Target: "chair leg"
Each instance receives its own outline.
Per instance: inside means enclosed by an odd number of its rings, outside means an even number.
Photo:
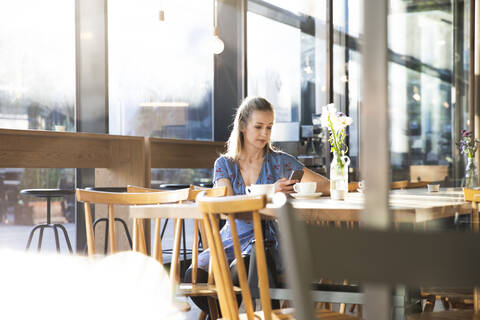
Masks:
[[[434,295],[429,295],[427,296],[426,296],[424,309],[423,312],[433,312],[435,304],[436,298],[436,296]]]
[[[199,315],[198,320],[205,320],[207,315],[204,311],[201,311]]]
[[[72,255],[73,253],[73,252],[70,240],[69,239],[68,234],[64,226],[60,224],[56,224],[56,226],[60,228],[63,232],[65,240],[67,244],[69,250]]]

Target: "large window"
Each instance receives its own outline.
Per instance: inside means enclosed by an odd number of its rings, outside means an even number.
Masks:
[[[212,1],[179,0],[175,1],[151,1],[116,0],[108,2],[109,98],[109,132],[115,134],[134,135],[203,140],[212,140],[212,114],[213,56],[210,45],[212,35],[213,13]],[[160,21],[160,11],[164,12],[164,20]]]
[[[443,1],[428,6],[419,1],[407,2],[391,0],[389,19],[389,46],[390,52],[389,75],[389,101],[391,117],[391,143],[392,173],[394,179],[415,179],[409,175],[412,165],[442,165],[449,169],[449,184],[459,185],[461,181],[455,181],[455,169],[462,160],[456,151],[455,140],[461,128],[465,126],[465,113],[460,110],[467,110],[467,98],[465,85],[468,79],[468,58],[465,54],[468,50],[468,25],[464,26],[467,9],[464,1]],[[463,32],[454,32],[460,28]]]
[[[459,155],[455,143],[459,131],[463,128],[468,129],[468,77],[469,1],[438,1],[433,4],[429,2],[390,0],[388,22],[389,76],[388,89],[390,120],[390,143],[392,180],[414,180],[419,178],[410,175],[412,165],[438,165],[446,167],[450,175],[444,184],[458,186],[463,182],[457,178],[462,176],[463,160]],[[361,107],[361,41],[359,6],[362,1],[334,2],[334,77],[333,81],[335,103],[354,117],[354,124],[350,129],[350,154],[354,166],[358,167],[358,135],[359,111]]]
[[[276,121],[272,134],[272,140],[276,141],[280,148],[295,155],[308,166],[324,174],[327,155],[324,150],[321,129],[314,123],[323,105],[327,104],[327,61],[326,12],[325,1],[317,1],[309,4],[278,0],[261,1],[257,0],[249,0],[248,4],[247,21],[247,94],[266,97],[274,106],[276,114]]]
[[[75,0],[48,0],[44,1],[26,0],[0,0],[0,128],[15,129],[32,129],[62,131],[75,131]],[[25,248],[28,234],[33,224],[46,222],[46,199],[20,196],[19,191],[25,188],[41,188],[74,187],[74,169],[50,169],[0,168],[0,247],[21,249]],[[54,222],[63,222],[66,226],[73,246],[75,246],[74,209],[73,197],[61,200],[55,200],[52,204],[52,213]],[[54,236],[46,232],[44,239],[44,248],[54,249]],[[37,247],[35,241],[31,247]]]
[[[131,135],[200,140],[213,140],[213,55],[210,44],[213,33],[213,1],[182,0],[174,1],[151,1],[115,0],[108,2],[109,102],[109,132],[113,134]],[[212,173],[199,170],[174,170],[152,169],[153,186],[168,183],[190,183],[210,179]],[[164,21],[160,21],[160,11],[163,11]]]
[[[262,96],[268,99],[275,107],[277,122],[299,122],[300,93],[300,74],[301,70],[300,49],[301,42],[299,29],[273,20],[254,13],[249,12],[247,16],[248,22],[247,26],[248,40],[248,94]],[[283,35],[280,37],[264,37],[267,35]]]

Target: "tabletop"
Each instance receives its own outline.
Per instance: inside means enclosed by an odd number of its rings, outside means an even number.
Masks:
[[[471,214],[471,203],[464,201],[462,189],[442,189],[438,192],[428,192],[425,188],[417,189],[395,190],[390,193],[390,209],[393,214],[394,222],[404,222],[415,223],[455,216],[457,214]],[[295,199],[289,200],[298,213],[306,220],[321,221],[359,221],[363,208],[364,194],[356,192],[347,193],[344,201],[332,200],[328,197],[320,197],[316,199],[301,200]],[[201,213],[195,202],[154,205],[130,206],[130,218],[173,218],[202,219]],[[275,217],[275,203],[269,203],[265,209],[261,210],[262,215]]]

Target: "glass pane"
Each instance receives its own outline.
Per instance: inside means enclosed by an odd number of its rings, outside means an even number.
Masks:
[[[333,52],[333,80],[334,102],[338,110],[340,110],[353,118],[353,124],[347,128],[349,134],[347,138],[349,146],[348,155],[351,160],[350,167],[351,171],[350,176],[350,180],[357,180],[360,178],[358,173],[359,161],[359,110],[361,102],[361,79],[362,75],[361,70],[361,54],[359,50],[359,39],[362,23],[362,16],[361,11],[362,5],[362,1],[333,1],[333,8],[334,39]]]
[[[75,131],[75,0],[48,0],[44,1],[24,0],[0,1],[0,128],[13,129],[33,129],[63,131]],[[46,223],[46,202],[44,198],[25,197],[19,194],[20,190],[26,188],[54,188],[63,187],[62,183],[68,181],[69,188],[74,189],[74,169],[46,169],[0,168],[0,248],[7,248],[23,250],[26,245],[28,235],[34,224]],[[65,199],[55,199],[52,203],[52,221],[64,224],[74,247],[76,238],[74,201],[73,196]],[[45,231],[43,249],[48,250],[55,249],[53,233]],[[37,248],[38,231],[31,248]],[[65,242],[61,240],[62,251],[66,251]]]
[[[26,0],[0,1],[0,128],[19,129],[33,129],[67,131],[75,131],[75,0],[48,0],[44,1]]]
[[[315,122],[322,106],[327,103],[327,71],[326,1],[295,2],[289,1],[264,1],[270,3],[263,5],[257,1],[251,1],[247,15],[247,42],[248,95],[265,97],[273,104],[276,112],[276,123],[273,129],[272,138],[279,148],[295,155],[310,168],[325,174],[326,155],[323,150],[326,142],[319,124]],[[281,37],[274,37],[270,35],[281,35]]]
[[[209,46],[213,33],[213,10],[212,1],[181,0],[177,1],[145,1],[117,0],[108,2],[109,66],[109,123],[110,133],[119,134],[205,140],[212,140],[212,98],[213,76],[213,55]],[[164,11],[165,21],[159,21],[160,10]]]
[[[455,142],[461,129],[467,129],[468,109],[468,49],[469,45],[468,6],[463,2],[448,1],[426,6],[420,1],[413,1],[409,4],[399,0],[391,0],[388,21],[389,33],[388,40],[390,52],[389,73],[389,99],[391,122],[390,128],[391,150],[392,180],[436,180],[444,186],[461,186],[463,160],[459,155]],[[433,168],[433,164],[437,166],[438,175],[427,178],[416,172],[418,168]]]
[[[248,12],[247,17],[248,21],[247,26],[248,40],[248,95],[261,96],[266,98],[275,106],[276,118],[276,122],[299,122],[300,88],[300,30],[290,26],[250,12]],[[281,34],[283,37],[265,37],[266,34]]]

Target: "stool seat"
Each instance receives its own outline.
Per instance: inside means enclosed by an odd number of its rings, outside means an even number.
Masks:
[[[53,229],[55,238],[56,249],[59,254],[60,250],[60,245],[59,241],[58,228],[62,231],[70,253],[73,254],[72,246],[69,239],[68,234],[65,228],[62,224],[56,223],[51,224],[51,198],[55,198],[73,195],[76,191],[69,189],[23,189],[19,192],[22,194],[47,199],[47,219],[46,223],[36,225],[30,232],[25,250],[29,250],[34,234],[38,229],[39,231],[38,247],[37,248],[39,252],[42,245],[43,235],[44,229],[49,228]]]
[[[37,197],[61,197],[69,195],[73,195],[75,192],[75,190],[63,189],[23,189],[19,192],[22,194],[29,195]]]
[[[191,186],[188,184],[162,184],[159,186],[159,190],[176,190],[188,188]]]

